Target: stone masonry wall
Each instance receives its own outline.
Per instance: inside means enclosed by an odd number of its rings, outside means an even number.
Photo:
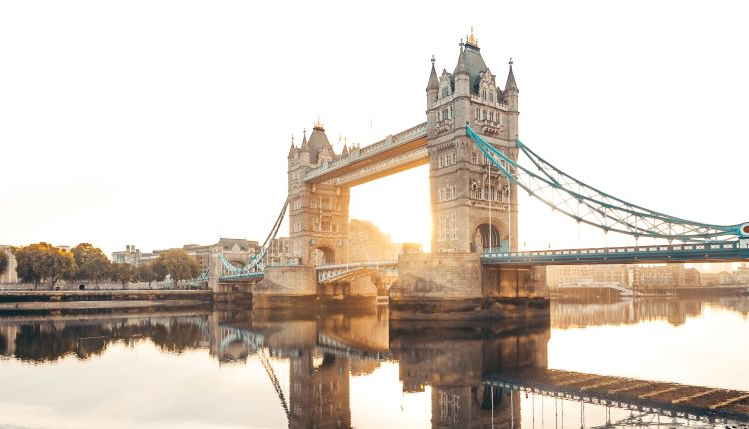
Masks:
[[[399,276],[397,281],[390,288],[390,299],[394,301],[400,300],[425,299],[469,299],[482,298],[482,280],[480,259],[478,253],[433,253],[429,254],[414,254],[400,255],[398,263]]]
[[[252,291],[254,295],[295,296],[308,296],[317,294],[317,274],[314,267],[295,266],[275,267],[265,267],[264,278]]]

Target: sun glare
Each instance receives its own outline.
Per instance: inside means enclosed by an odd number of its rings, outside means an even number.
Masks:
[[[382,232],[391,234],[392,241],[397,243],[408,242],[415,242],[422,243],[425,251],[429,251],[430,247],[431,220],[429,194],[429,166],[426,165],[354,187],[351,191],[350,210],[350,219],[371,220]]]

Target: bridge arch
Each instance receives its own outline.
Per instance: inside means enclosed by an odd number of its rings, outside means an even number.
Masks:
[[[498,219],[490,219],[487,217],[478,220],[473,226],[471,234],[471,251],[478,252],[491,248],[499,248],[506,247],[509,251],[509,234],[507,226]]]
[[[314,266],[328,265],[336,263],[336,257],[335,252],[332,248],[325,246],[317,246],[312,252],[312,261]]]

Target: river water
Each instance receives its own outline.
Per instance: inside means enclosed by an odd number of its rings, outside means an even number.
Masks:
[[[632,427],[727,426],[722,421],[590,403],[589,398],[562,397],[550,391],[520,391],[484,384],[488,378],[528,370],[556,370],[627,378],[749,391],[749,320],[749,298],[732,298],[692,300],[667,298],[593,302],[552,301],[550,320],[508,325],[435,325],[390,321],[387,306],[348,312],[283,315],[246,311],[191,313],[168,312],[124,315],[59,315],[35,316],[12,314],[0,316],[0,428],[464,428],[529,428]]]

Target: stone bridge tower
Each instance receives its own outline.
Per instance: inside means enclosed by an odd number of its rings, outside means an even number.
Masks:
[[[299,149],[294,145],[293,136],[288,157],[288,185],[291,250],[293,255],[300,258],[302,265],[309,266],[347,262],[348,254],[349,205],[350,190],[346,187],[340,187],[330,183],[308,184],[303,181],[308,170],[330,163],[348,152],[346,147],[340,155],[336,155],[326,135],[322,124],[318,119],[308,140],[305,129],[303,140]]]
[[[432,252],[476,252],[486,248],[517,249],[517,197],[516,186],[508,181],[496,167],[490,166],[479,149],[466,134],[466,122],[488,142],[513,159],[517,159],[517,151],[514,142],[518,135],[518,90],[513,73],[511,60],[504,90],[499,88],[492,73],[484,62],[473,29],[465,44],[461,41],[457,64],[452,74],[444,70],[438,78],[433,59],[427,90],[427,133],[429,154],[432,222],[433,227],[431,240]]]

